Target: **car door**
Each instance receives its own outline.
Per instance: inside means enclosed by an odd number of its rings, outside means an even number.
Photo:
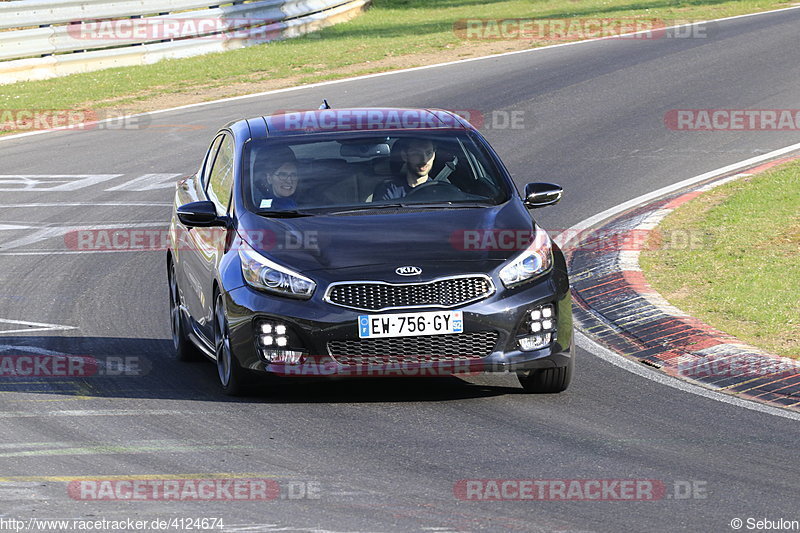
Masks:
[[[191,278],[190,283],[195,293],[192,303],[187,298],[187,305],[191,305],[190,312],[196,321],[196,326],[207,339],[211,340],[213,336],[213,284],[218,266],[224,251],[228,229],[223,227],[210,227],[208,228],[193,228],[188,233],[192,253],[187,255],[184,265],[187,277]],[[213,202],[219,216],[228,214],[234,175],[235,145],[233,136],[229,133],[224,133],[221,137],[218,150],[205,175],[204,191],[203,198]]]
[[[178,244],[174,252],[176,263],[180,265],[176,272],[183,302],[187,309],[192,320],[192,326],[196,326],[196,318],[201,316],[202,310],[200,299],[202,288],[197,276],[198,268],[198,260],[195,256],[198,251],[196,246],[192,244],[195,240],[193,233],[195,228],[182,227],[178,237]],[[178,188],[177,206],[206,199],[205,188],[209,174],[224,135],[219,132],[209,146],[200,168],[196,174],[186,179]]]

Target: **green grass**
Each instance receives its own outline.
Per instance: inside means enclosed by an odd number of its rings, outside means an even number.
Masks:
[[[479,50],[486,42],[462,41],[453,32],[453,22],[465,18],[504,18],[509,17],[564,18],[568,17],[621,18],[637,17],[673,21],[701,20],[784,7],[787,3],[770,0],[394,0],[376,0],[368,11],[355,19],[303,37],[228,52],[160,62],[153,65],[110,69],[48,80],[0,86],[0,109],[68,109],[111,106],[141,108],[160,95],[182,95],[190,102],[241,93],[251,86],[244,83],[269,80],[285,86],[301,84],[397,68],[397,65],[374,65],[370,63],[394,57],[407,56],[402,67],[433,61],[427,56],[415,64],[415,55],[440,53],[452,49]]]
[[[654,288],[679,308],[746,342],[780,355],[800,358],[800,163],[791,163],[759,175],[722,186],[691,201],[668,216],[659,227],[664,244],[642,254],[641,265],[648,280]],[[686,235],[692,235],[702,246],[687,247],[683,245]]]

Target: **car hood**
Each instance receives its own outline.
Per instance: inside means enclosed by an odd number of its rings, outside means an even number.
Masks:
[[[453,263],[465,264],[460,270],[488,272],[523,250],[534,225],[529,213],[520,202],[513,200],[494,207],[444,209],[387,209],[343,215],[326,215],[291,218],[266,218],[250,213],[240,219],[239,235],[251,246],[272,260],[301,272],[347,269],[355,272],[374,265],[391,265],[391,271],[400,266],[418,266],[431,275],[436,271],[458,269]]]

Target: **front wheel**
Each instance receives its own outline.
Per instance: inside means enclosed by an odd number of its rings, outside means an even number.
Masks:
[[[525,371],[517,374],[519,381],[526,393],[535,393],[539,394],[550,393],[557,393],[562,392],[567,389],[571,381],[574,370],[574,353],[567,366]]]
[[[191,342],[186,334],[184,321],[182,316],[180,294],[177,283],[174,264],[170,262],[168,274],[170,306],[170,316],[173,345],[176,358],[180,361],[194,361],[202,359],[202,355],[195,345]]]
[[[246,371],[239,365],[238,361],[232,352],[227,317],[225,312],[223,295],[218,294],[215,301],[214,318],[214,333],[216,362],[221,386],[224,393],[231,396],[237,396],[244,393],[247,379]]]

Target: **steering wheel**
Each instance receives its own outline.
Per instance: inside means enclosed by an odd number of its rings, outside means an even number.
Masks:
[[[406,194],[406,198],[410,199],[428,201],[426,200],[445,201],[461,200],[465,198],[465,193],[458,187],[448,182],[442,181],[429,181],[412,189],[409,193]]]

